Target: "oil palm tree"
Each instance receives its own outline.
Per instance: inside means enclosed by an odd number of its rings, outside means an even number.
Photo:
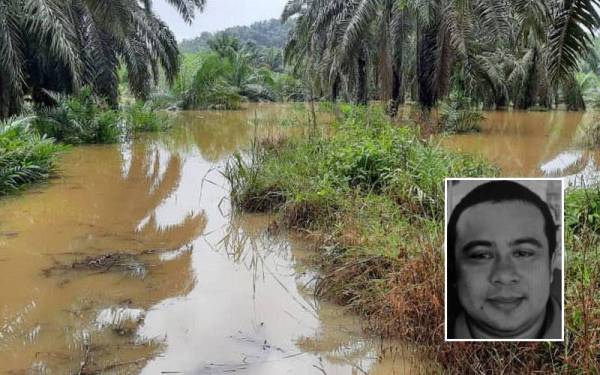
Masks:
[[[0,118],[19,112],[24,96],[30,94],[35,103],[49,101],[43,91],[48,90],[70,93],[85,84],[90,85],[98,95],[104,96],[111,104],[116,105],[117,95],[117,69],[121,63],[126,66],[131,90],[138,98],[145,98],[152,83],[158,79],[159,69],[163,69],[169,83],[173,80],[178,70],[178,52],[176,40],[166,25],[152,12],[152,1],[118,0],[109,2],[97,0],[75,0],[71,1],[47,0],[0,0]],[[191,22],[196,10],[202,9],[206,0],[168,0],[187,22]]]
[[[383,0],[289,0],[282,18],[296,17],[296,25],[286,49],[286,62],[310,67],[323,75],[322,80],[336,88],[341,73],[349,83],[359,87],[364,84],[367,69],[361,68],[365,61],[379,77],[380,98],[393,98],[392,114],[408,85],[403,84],[402,77],[416,76],[416,98],[424,107],[429,108],[448,94],[453,83],[470,93],[485,92],[493,96],[492,101],[501,104],[511,99],[520,107],[527,107],[535,103],[547,103],[553,91],[562,83],[571,81],[580,57],[590,51],[592,33],[600,24],[597,9],[600,4],[599,0],[471,0],[409,0],[405,1]],[[500,58],[503,64],[498,66],[492,64]],[[374,47],[365,53],[365,46]]]

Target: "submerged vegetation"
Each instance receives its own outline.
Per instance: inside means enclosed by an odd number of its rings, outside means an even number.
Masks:
[[[597,369],[597,333],[589,327],[600,315],[598,279],[600,259],[596,217],[600,193],[589,190],[570,191],[567,202],[567,246],[569,253],[566,275],[572,282],[566,291],[567,344],[549,343],[444,343],[444,332],[443,197],[443,178],[450,176],[493,176],[499,172],[484,162],[441,149],[434,142],[422,140],[412,126],[391,126],[381,109],[349,107],[343,109],[343,120],[335,125],[335,135],[302,140],[291,139],[271,147],[268,140],[248,154],[234,157],[225,172],[232,189],[232,200],[235,206],[245,211],[274,211],[286,227],[299,230],[318,240],[319,250],[316,256],[323,275],[317,285],[317,293],[349,306],[367,318],[370,330],[384,336],[411,340],[446,370],[458,373],[472,372],[479,373],[525,373],[533,371],[588,372]]]
[[[0,196],[15,191],[22,185],[48,178],[55,167],[55,157],[58,152],[65,149],[61,144],[72,144],[70,145],[113,143],[123,140],[125,136],[131,133],[165,130],[171,125],[166,115],[156,112],[149,103],[138,102],[124,107],[121,111],[110,109],[106,102],[93,94],[91,88],[83,87],[78,94],[69,96],[53,93],[47,93],[56,103],[51,107],[40,107],[28,117],[10,118],[0,123]]]
[[[441,102],[439,108],[439,119],[442,129],[451,133],[461,133],[477,131],[481,130],[481,123],[484,118],[482,113],[478,106],[472,104],[472,100],[457,93],[452,93],[446,101]]]
[[[63,149],[50,140],[32,130],[31,123],[33,119],[28,117],[10,118],[0,122],[0,196],[17,191],[21,186],[48,178],[55,168],[55,160],[57,153]]]
[[[73,144],[114,143],[118,141],[122,131],[122,125],[120,115],[117,111],[107,108],[105,104],[93,95],[90,88],[83,88],[77,96],[52,95],[56,103],[54,107],[42,108],[37,112],[37,116],[33,123],[36,130],[43,135],[64,143]]]
[[[171,124],[165,113],[157,112],[152,101],[144,102],[138,101],[130,105],[124,107],[123,114],[126,128],[130,131],[135,132],[150,132],[163,131],[170,128]]]

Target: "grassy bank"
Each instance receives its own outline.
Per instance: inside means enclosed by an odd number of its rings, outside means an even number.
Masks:
[[[581,280],[581,285],[567,283],[567,340],[564,345],[540,343],[529,344],[507,343],[498,344],[444,343],[443,179],[448,176],[490,176],[498,173],[494,168],[476,159],[451,153],[431,142],[421,140],[413,127],[392,126],[378,109],[347,108],[332,137],[314,137],[309,140],[290,140],[275,145],[267,140],[259,143],[250,154],[233,158],[225,172],[231,184],[233,205],[245,211],[272,211],[278,213],[284,227],[303,231],[319,241],[317,260],[323,270],[316,293],[348,306],[365,317],[372,332],[388,337],[397,337],[410,340],[444,369],[458,373],[517,373],[539,371],[581,372],[597,367],[597,324],[598,279],[598,256],[591,249],[597,248],[598,242],[594,231],[589,231],[587,207],[594,199],[569,200],[582,211],[569,227],[567,249],[573,253],[568,262],[568,280]]]

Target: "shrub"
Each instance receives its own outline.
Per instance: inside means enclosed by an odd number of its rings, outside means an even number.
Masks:
[[[163,114],[162,115],[155,111],[151,103],[137,102],[135,104],[125,107],[123,111],[125,120],[127,125],[127,128],[135,132],[149,132],[162,131],[168,129],[170,126],[167,116]]]
[[[409,202],[419,201],[420,214],[440,216],[443,212],[443,176],[494,174],[496,170],[475,159],[446,152],[434,143],[421,141],[416,131],[409,127],[399,127],[391,124],[381,108],[364,108],[340,105],[343,116],[342,122],[334,124],[335,134],[328,138],[315,138],[308,140],[290,140],[276,150],[255,150],[254,164],[248,165],[239,157],[230,164],[226,174],[230,180],[235,205],[242,207],[249,206],[243,198],[256,200],[262,191],[268,191],[270,196],[300,203],[310,196],[309,203],[319,202],[327,205],[340,200],[345,200],[345,195],[352,192],[364,195],[380,194],[403,206]],[[265,209],[276,209],[283,206],[279,203],[271,205],[259,205]]]
[[[58,141],[70,144],[99,143],[115,143],[119,140],[123,132],[121,117],[118,112],[108,109],[101,100],[93,95],[90,87],[85,87],[75,96],[52,95],[57,105],[54,107],[39,109],[37,113],[37,118],[33,121],[33,125],[40,134],[53,138]]]
[[[181,83],[181,86],[186,88],[180,90],[183,98],[183,109],[237,109],[240,107],[241,97],[238,92],[237,88],[233,86],[227,81],[226,77],[233,68],[224,57],[214,54],[202,54],[197,57],[195,74],[190,78],[181,78],[181,80],[188,80],[191,82]]]
[[[16,191],[23,185],[48,178],[55,167],[55,156],[62,148],[49,139],[39,135],[30,129],[30,124],[33,118],[13,118],[0,122],[0,196]]]
[[[576,235],[581,234],[584,227],[600,235],[600,187],[585,189],[571,189],[566,196],[565,203],[565,225],[568,230]]]
[[[480,109],[472,104],[471,99],[460,93],[453,92],[446,101],[441,102],[439,109],[439,121],[444,131],[452,133],[461,133],[477,131],[481,131],[481,122],[484,118]]]

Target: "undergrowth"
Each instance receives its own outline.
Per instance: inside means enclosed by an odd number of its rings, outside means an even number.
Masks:
[[[598,371],[599,271],[598,210],[600,192],[570,192],[567,204],[567,279],[578,283],[566,283],[566,343],[445,343],[444,338],[444,301],[443,224],[444,210],[443,181],[445,177],[493,176],[499,173],[496,169],[477,159],[444,150],[432,141],[423,141],[413,126],[395,126],[390,124],[379,108],[344,107],[341,122],[334,124],[333,136],[290,140],[275,147],[255,146],[251,152],[234,156],[224,172],[231,186],[234,206],[245,211],[276,211],[285,227],[303,231],[318,239],[320,250],[316,256],[323,275],[317,285],[318,294],[350,307],[367,319],[369,330],[386,337],[396,337],[412,342],[447,373],[514,373],[549,372],[586,373]]]
[[[0,122],[0,196],[17,191],[24,185],[48,178],[55,168],[55,160],[57,153],[64,148],[55,144],[52,140],[39,135],[31,129],[30,125],[33,118],[11,118]]]
[[[116,143],[122,140],[124,135],[130,132],[153,132],[167,130],[171,126],[166,115],[157,111],[157,104],[151,101],[147,102],[137,102],[124,106],[121,111],[109,108],[106,102],[92,93],[91,88],[85,87],[77,94],[68,96],[49,92],[56,105],[50,107],[38,108],[33,125],[37,132],[48,137],[54,138],[58,142],[69,144],[95,144]]]
[[[471,99],[458,92],[453,92],[446,100],[441,102],[439,109],[439,121],[441,126],[444,131],[452,133],[456,133],[477,132],[481,130],[481,123],[484,118],[482,112],[478,107],[473,105]]]
[[[46,92],[54,102],[53,106],[36,108],[35,113],[28,117],[12,118],[0,122],[0,196],[19,190],[24,185],[48,178],[55,168],[55,155],[66,148],[63,144],[115,143],[123,140],[126,132],[139,132],[160,131],[168,129],[170,125],[166,115],[159,114],[154,104],[138,102],[119,111],[110,109],[102,99],[94,95],[89,87],[83,87],[78,94],[69,96],[50,92]]]
[[[52,94],[56,106],[38,109],[37,117],[33,123],[35,128],[40,134],[53,138],[59,142],[71,144],[115,143],[119,141],[124,131],[121,115],[117,111],[109,109],[105,103],[94,95],[89,87],[85,87],[76,95],[69,96],[57,94]]]
[[[152,102],[143,102],[139,101],[123,108],[123,112],[128,130],[135,132],[151,132],[164,131],[170,128],[171,125],[167,117],[164,113],[159,113]]]

